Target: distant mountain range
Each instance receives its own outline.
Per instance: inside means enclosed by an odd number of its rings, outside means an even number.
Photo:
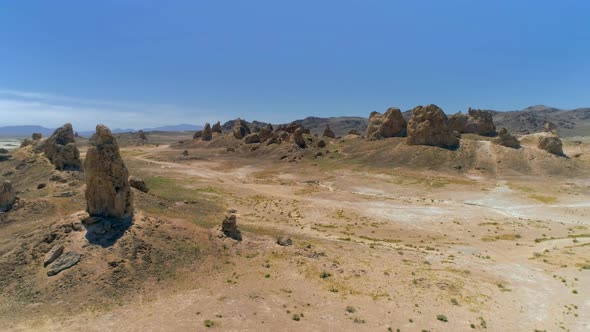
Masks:
[[[561,136],[590,136],[590,108],[581,108],[570,110],[564,110],[542,105],[536,105],[517,111],[499,111],[491,110],[495,124],[498,129],[505,127],[512,132],[522,134],[537,132],[541,131],[545,121],[553,121],[556,125]],[[339,136],[345,135],[351,130],[355,130],[361,133],[365,133],[368,123],[368,116],[370,112],[367,112],[367,117],[351,117],[347,116],[323,118],[319,117],[310,117],[294,121],[302,124],[313,133],[322,134],[326,124],[330,125],[331,129]],[[45,137],[52,134],[53,130],[39,126],[30,125],[28,126],[16,126],[0,127],[0,137],[28,137],[34,132],[41,132]],[[186,124],[182,124],[142,129],[146,131],[192,131],[201,130],[202,126]],[[135,129],[122,129],[118,128],[113,130],[114,133],[122,133],[139,131]],[[225,130],[230,130],[235,120],[231,120],[222,125]],[[254,121],[246,123],[251,126],[265,126],[265,122]],[[91,136],[94,131],[79,131],[80,136]],[[411,114],[411,109],[402,113],[405,119],[409,120]]]
[[[36,125],[24,125],[22,126],[10,126],[0,127],[0,137],[27,137],[34,133],[40,133],[45,137],[50,136],[56,130]],[[171,125],[152,128],[144,128],[143,131],[194,131],[202,129],[202,126],[199,126],[187,124],[181,124],[177,125]],[[139,129],[125,129],[117,128],[112,130],[113,133],[120,133],[135,132]],[[78,131],[79,135],[84,136],[91,136],[95,131]]]
[[[490,110],[493,114],[493,119],[498,130],[505,126],[510,132],[521,134],[540,132],[546,120],[556,124],[560,135],[565,137],[580,136],[590,136],[590,108],[581,108],[570,110],[564,110],[542,105],[535,105],[519,111],[498,111]],[[303,124],[304,127],[309,128],[312,133],[322,134],[326,124],[329,124],[332,130],[339,136],[345,135],[351,130],[355,130],[361,133],[365,133],[368,123],[368,118],[369,112],[367,112],[367,117],[334,117],[328,118],[310,117],[295,121]],[[411,110],[402,112],[405,119],[409,120],[411,116]]]

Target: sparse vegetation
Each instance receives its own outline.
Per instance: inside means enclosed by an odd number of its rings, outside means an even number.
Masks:
[[[205,320],[204,323],[205,327],[210,328],[215,326],[216,325],[215,321],[209,320]]]

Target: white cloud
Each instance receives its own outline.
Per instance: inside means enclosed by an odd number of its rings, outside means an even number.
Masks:
[[[21,91],[6,89],[0,89],[0,126],[19,125],[40,125],[51,128],[55,128],[67,122],[72,123],[77,130],[91,130],[99,123],[104,124],[112,128],[131,128],[135,129],[185,123],[200,125],[206,122],[214,122],[222,115],[218,112],[191,109],[174,105],[159,105],[96,100],[71,97],[39,92]]]

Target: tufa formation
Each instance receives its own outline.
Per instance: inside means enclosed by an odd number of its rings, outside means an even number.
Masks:
[[[498,134],[498,136],[492,140],[492,143],[497,145],[501,145],[506,147],[515,148],[515,149],[520,147],[520,143],[518,139],[514,136],[510,134],[506,128],[502,128]]]
[[[202,139],[204,141],[211,141],[213,132],[211,127],[209,123],[205,123],[204,130],[203,128],[201,140]]]
[[[119,219],[130,219],[133,214],[132,192],[128,179],[128,171],[120,155],[118,145],[110,130],[105,125],[97,125],[96,132],[92,137],[90,141],[84,165],[86,173],[86,193],[87,211],[91,217],[101,217]]]
[[[323,132],[322,137],[335,138],[336,136],[333,130],[332,131],[330,127],[327,123]]]
[[[456,148],[459,144],[459,140],[451,130],[448,123],[448,119],[444,112],[440,108],[432,104],[427,106],[418,106],[412,110],[412,115],[408,124],[407,135],[407,143],[410,145],[424,145],[437,146],[447,148]]]
[[[377,112],[372,112],[369,117],[369,121],[367,131],[367,136],[369,140],[376,140],[391,137],[401,137],[406,136],[406,132],[407,124],[405,119],[404,119],[400,110],[392,107],[387,110],[384,114]]]
[[[66,170],[71,170],[76,171],[81,169],[80,153],[75,143],[73,130],[71,124],[67,123],[61,127],[56,129],[52,136],[47,139],[43,145],[42,150],[51,163],[55,166],[56,169],[61,171]]]
[[[218,133],[222,133],[222,129],[221,125],[219,121],[217,121],[212,127],[212,131]]]
[[[223,221],[222,224],[222,233],[226,236],[235,240],[240,241],[242,240],[242,236],[240,231],[237,226],[237,220],[236,216],[233,212],[232,214],[226,216]]]
[[[538,148],[559,156],[563,156],[564,155],[563,151],[562,142],[560,138],[556,135],[545,135],[541,137],[540,136],[538,143]]]
[[[16,200],[15,191],[10,181],[4,181],[0,186],[0,212],[5,212],[10,210],[13,206]]]
[[[306,148],[306,144],[305,140],[303,136],[304,130],[300,127],[298,127],[293,133],[293,140],[297,146],[298,146],[301,148]]]
[[[472,133],[484,136],[496,136],[496,128],[493,119],[493,115],[490,111],[474,109],[469,108],[467,115],[460,113],[455,114],[449,118],[449,125],[452,130],[461,133]]]
[[[234,123],[232,130],[233,134],[236,139],[242,139],[249,134],[250,134],[250,130],[248,126],[245,124],[243,120],[239,119],[237,119]]]

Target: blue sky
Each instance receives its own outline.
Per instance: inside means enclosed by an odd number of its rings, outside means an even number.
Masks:
[[[345,1],[256,1],[124,1],[20,1],[3,2],[0,7],[0,125],[38,124],[53,127],[70,120],[78,130],[92,129],[97,122],[112,126],[138,128],[181,123],[199,124],[238,117],[276,122],[284,122],[307,116],[367,115],[372,111],[383,111],[392,105],[406,110],[418,105],[434,103],[451,113],[471,107],[510,110],[541,104],[570,109],[590,106],[590,1],[502,1],[453,0],[443,1]]]

